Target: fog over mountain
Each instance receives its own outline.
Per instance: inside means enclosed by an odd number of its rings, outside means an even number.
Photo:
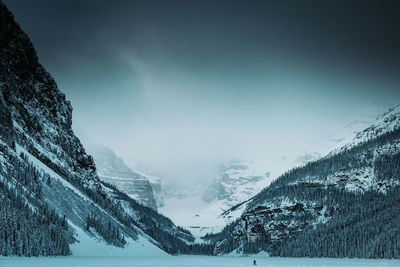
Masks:
[[[378,5],[373,1],[347,3],[344,10],[341,3],[322,3],[318,1],[307,1],[309,9],[300,3],[254,1],[249,4],[237,1],[227,3],[223,1],[173,1],[168,4],[163,1],[119,1],[111,5],[108,1],[15,1],[5,0],[37,48],[39,56],[74,106],[74,126],[80,138],[88,137],[113,149],[131,166],[162,176],[164,180],[176,181],[185,184],[212,178],[221,162],[237,157],[255,161],[266,168],[280,164],[282,169],[290,168],[296,159],[315,153],[323,154],[331,150],[336,144],[370,123],[375,115],[381,113],[400,101],[399,79],[395,74],[399,72],[399,50],[398,17],[392,5],[384,4]]]
[[[225,0],[202,1],[180,0],[118,1],[94,0],[0,0],[0,266],[182,266],[306,266],[400,266],[400,45],[400,2],[389,0],[342,1],[292,0],[245,1]]]

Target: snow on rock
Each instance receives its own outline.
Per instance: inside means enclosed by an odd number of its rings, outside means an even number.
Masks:
[[[361,132],[357,133],[354,139],[354,143],[356,144],[360,142],[365,141],[383,134],[400,128],[400,104],[399,104],[388,111],[377,117],[377,118],[373,124]]]
[[[152,186],[146,176],[140,174],[134,171],[127,166],[122,159],[117,156],[113,150],[101,145],[88,145],[88,151],[93,155],[99,177],[103,181],[114,185],[119,189],[127,194],[132,198],[145,205],[153,209],[157,209],[156,200],[155,200]]]
[[[393,107],[386,112],[378,116],[372,124],[361,131],[355,133],[355,135],[351,141],[339,148],[335,149],[329,153],[329,155],[340,152],[345,149],[348,149],[371,139],[400,128],[400,104],[394,107]]]

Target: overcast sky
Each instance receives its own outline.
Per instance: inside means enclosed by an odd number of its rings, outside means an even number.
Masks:
[[[328,149],[330,143],[325,140],[336,136],[349,121],[370,116],[400,102],[400,10],[399,1],[103,1],[3,0],[14,14],[17,21],[32,39],[42,63],[55,78],[59,86],[74,106],[73,123],[78,134],[109,146],[131,164],[141,164],[167,176],[175,176],[185,179],[191,175],[200,176],[203,171],[222,159],[236,157],[262,159],[268,164],[275,158],[308,151],[321,153]]]

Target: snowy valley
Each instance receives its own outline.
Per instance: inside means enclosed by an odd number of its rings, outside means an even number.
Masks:
[[[217,167],[213,174],[193,180],[181,177],[173,182],[162,176],[149,174],[119,156],[119,152],[98,144],[83,144],[72,129],[72,106],[53,78],[40,62],[30,38],[15,21],[13,15],[0,0],[0,266],[250,266],[256,258],[260,266],[360,266],[371,265],[400,266],[400,105],[395,106],[372,121],[368,118],[359,118],[362,122],[345,126],[336,136],[296,149],[288,156],[269,151],[271,160],[254,160],[234,158],[215,163]]]

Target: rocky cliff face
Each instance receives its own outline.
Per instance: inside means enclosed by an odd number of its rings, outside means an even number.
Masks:
[[[14,21],[11,13],[2,5],[1,11],[0,46],[1,51],[0,64],[1,107],[4,111],[3,116],[10,117],[3,122],[12,121],[14,126],[12,130],[16,142],[26,147],[29,152],[36,156],[41,160],[50,164],[57,173],[67,176],[73,173],[76,179],[80,179],[87,184],[91,181],[98,181],[93,160],[85,151],[79,140],[73,133],[71,128],[72,122],[72,108],[70,102],[66,100],[65,95],[58,89],[55,81],[39,62],[34,48],[28,37]],[[10,136],[3,138],[9,140]]]
[[[152,185],[146,177],[130,169],[121,158],[117,157],[114,151],[106,147],[99,145],[88,146],[89,151],[93,156],[95,161],[99,178],[103,181],[112,184],[132,198],[136,200],[140,203],[155,210],[157,209],[156,201],[154,197]]]
[[[162,193],[162,184],[160,179],[156,177],[148,176],[146,176],[149,180],[153,189],[153,191],[157,207],[163,207],[164,205],[164,199]]]

